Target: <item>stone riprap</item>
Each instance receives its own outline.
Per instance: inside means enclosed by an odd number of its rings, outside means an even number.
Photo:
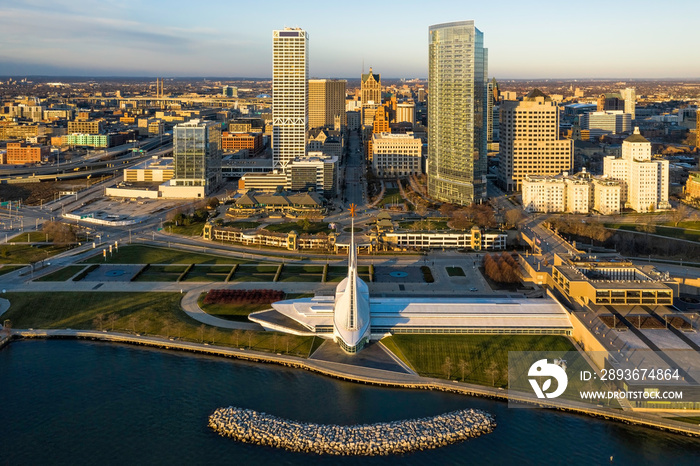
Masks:
[[[221,435],[246,443],[265,445],[297,452],[310,452],[319,454],[367,456],[401,454],[419,450],[432,449],[468,439],[492,432],[496,425],[492,416],[485,412],[471,409],[455,411],[433,417],[364,425],[343,426],[339,425],[325,425],[295,422],[252,410],[233,407],[217,409],[209,418],[209,426]]]

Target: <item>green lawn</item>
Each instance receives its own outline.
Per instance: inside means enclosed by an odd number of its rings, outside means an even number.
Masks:
[[[70,249],[73,246],[46,244],[23,244],[9,243],[0,247],[0,264],[27,264],[50,258],[52,256]]]
[[[388,204],[404,203],[405,201],[401,195],[398,188],[387,188],[385,191],[384,196],[377,205],[379,207],[383,207]]]
[[[453,277],[462,277],[466,276],[464,270],[460,267],[453,266],[451,267],[446,267],[446,270],[448,274],[448,276]]]
[[[14,243],[21,242],[46,242],[47,236],[44,232],[40,231],[31,231],[33,232],[21,233],[9,239],[8,242]]]
[[[85,265],[72,265],[60,269],[47,275],[40,277],[34,281],[66,281],[86,267]]]
[[[183,281],[204,282],[224,282],[228,274],[231,270],[233,266],[215,265],[195,265],[188,273]]]
[[[10,273],[26,266],[22,265],[3,265],[5,266],[0,266],[0,276]]]
[[[300,234],[304,233],[313,234],[322,232],[329,233],[332,231],[328,228],[328,223],[324,222],[310,222],[309,227],[306,231],[296,222],[286,222],[288,223],[272,224],[268,225],[263,229],[274,232],[288,233],[293,230]]]
[[[342,281],[343,278],[347,277],[348,271],[347,266],[336,266],[332,265],[328,267],[327,282],[333,282],[333,283]],[[358,266],[358,271],[359,277],[363,279],[364,281],[369,282],[369,266]]]
[[[700,416],[695,416],[691,417],[671,417],[666,419],[673,420],[683,422],[691,424],[700,425]]]
[[[272,282],[277,271],[278,265],[239,265],[230,281],[237,282]]]
[[[192,223],[188,225],[176,225],[171,222],[165,222],[163,226],[164,231],[171,233],[183,235],[188,236],[201,236],[205,223],[203,222]]]
[[[234,221],[232,222],[224,222],[224,226],[227,227],[236,228],[244,230],[247,229],[251,229],[260,227],[260,223],[255,221]]]
[[[248,347],[254,350],[281,353],[288,353],[296,356],[307,357],[316,344],[314,337],[288,336],[273,332],[262,332],[221,329],[201,324],[187,316],[180,308],[181,293],[76,292],[27,293],[7,293],[4,297],[10,300],[11,308],[3,315],[3,319],[10,319],[14,328],[62,328],[107,330],[154,335],[223,346]],[[51,306],[46,306],[46,302],[51,302]]]
[[[125,245],[120,247],[110,258],[108,254],[106,263],[129,264],[196,264],[202,263],[215,264],[232,264],[249,262],[237,258],[211,255],[176,249],[161,248],[142,245]],[[99,253],[83,262],[90,263],[105,263],[101,253]]]
[[[323,275],[323,266],[311,265],[284,265],[279,281],[284,282],[321,282]]]
[[[400,350],[399,356],[421,375],[431,377],[447,378],[444,368],[445,360],[448,356],[455,367],[451,372],[451,379],[461,379],[461,371],[456,367],[461,359],[471,366],[465,371],[465,382],[491,386],[491,376],[485,372],[494,361],[499,371],[495,381],[496,386],[507,387],[508,351],[575,351],[574,347],[566,337],[545,335],[418,335],[399,334],[382,339],[384,343]]]
[[[204,302],[207,292],[200,294],[198,299],[198,303],[201,309],[208,314],[222,319],[234,321],[249,322],[248,315],[253,312],[269,309],[271,308],[271,303],[251,304],[231,304],[215,303],[205,304]],[[287,294],[284,299],[292,299],[310,297],[315,296],[311,292],[304,294]]]
[[[648,233],[667,237],[699,242],[700,242],[700,230],[692,229],[676,228],[658,225],[654,225],[654,231]],[[647,233],[637,230],[637,224],[620,224],[606,223],[605,226],[607,228],[638,232],[643,235]],[[687,223],[697,223],[695,222],[684,222]]]
[[[175,282],[188,266],[186,265],[150,265],[143,273],[139,274],[134,281],[145,282]]]

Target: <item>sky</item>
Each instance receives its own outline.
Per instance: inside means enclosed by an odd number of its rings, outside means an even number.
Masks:
[[[583,2],[541,1],[408,0],[392,2],[357,0],[349,2],[219,0],[23,0],[19,2],[0,0],[0,75],[219,77],[271,77],[272,30],[287,26],[304,28],[309,34],[309,65],[311,77],[357,77],[371,66],[385,78],[427,78],[428,26],[453,21],[473,20],[483,34],[488,49],[489,75],[498,79],[655,78],[700,78],[700,29],[695,25],[700,13],[700,1],[594,0]]]

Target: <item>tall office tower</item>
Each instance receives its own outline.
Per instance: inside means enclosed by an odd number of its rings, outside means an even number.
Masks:
[[[169,181],[171,186],[190,187],[194,195],[184,197],[203,197],[209,194],[221,184],[221,128],[219,123],[195,119],[188,122],[179,124],[174,127],[174,144],[173,148],[174,166],[174,178]]]
[[[346,126],[346,103],[345,98],[347,81],[334,79],[309,79],[308,83],[309,103],[308,127],[310,129],[327,126],[334,126],[336,117],[340,117],[340,126]]]
[[[635,120],[636,97],[636,93],[634,88],[626,88],[622,90],[621,89],[620,93],[624,101],[624,112],[631,115],[631,120]]]
[[[362,125],[371,125],[374,117],[375,111],[381,104],[381,75],[373,73],[371,66],[369,72],[361,75],[361,90],[362,112]]]
[[[429,28],[428,156],[428,194],[436,200],[462,205],[479,202],[486,197],[487,143],[487,50],[483,46],[483,33],[476,28],[472,20],[434,25]]]
[[[284,170],[287,164],[296,157],[304,156],[306,151],[306,138],[308,114],[308,37],[307,32],[299,28],[285,28],[285,30],[273,30],[273,81],[272,85],[273,99],[273,132],[272,136],[273,152],[273,168],[280,168]]]
[[[557,175],[572,168],[573,139],[559,140],[559,110],[550,97],[536,88],[521,101],[504,101],[500,108],[500,149],[498,180],[501,187],[507,191],[520,190],[522,181],[528,175]]]

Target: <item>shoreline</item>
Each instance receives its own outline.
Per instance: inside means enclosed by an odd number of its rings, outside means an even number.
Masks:
[[[89,340],[143,346],[172,351],[182,351],[213,356],[233,358],[253,362],[274,364],[308,371],[345,381],[390,388],[433,390],[508,402],[512,401],[560,411],[610,420],[630,425],[636,425],[687,436],[700,438],[700,426],[661,418],[651,418],[643,414],[624,412],[581,403],[549,401],[545,403],[513,394],[509,394],[507,390],[497,389],[454,381],[448,381],[392,372],[378,369],[360,368],[339,363],[306,359],[278,354],[264,353],[246,349],[231,348],[152,337],[87,330],[57,330],[13,330],[11,334],[0,339],[0,351],[14,340],[56,339]]]

